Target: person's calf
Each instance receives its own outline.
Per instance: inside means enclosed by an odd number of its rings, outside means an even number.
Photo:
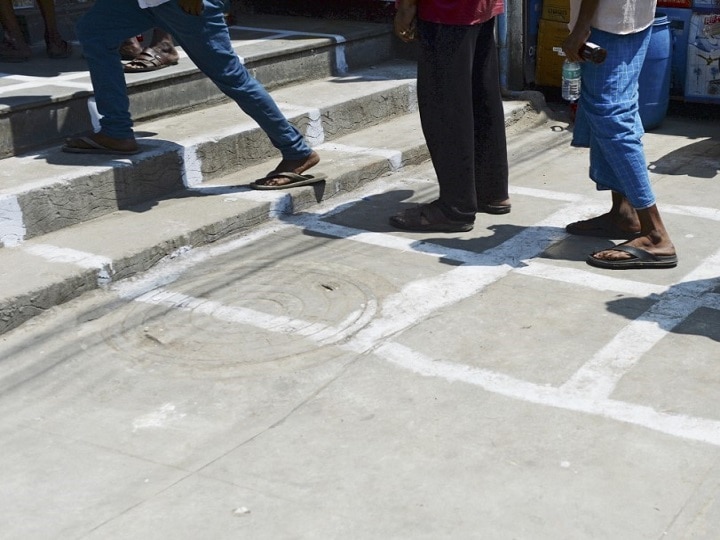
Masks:
[[[125,61],[130,61],[134,59],[139,54],[144,50],[135,36],[123,42],[120,47],[120,51],[121,59]]]

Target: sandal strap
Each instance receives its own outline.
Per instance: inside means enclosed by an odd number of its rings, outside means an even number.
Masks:
[[[438,206],[432,203],[424,203],[405,210],[402,215],[402,219],[409,223],[420,225],[428,225],[453,223],[453,221],[446,216]]]

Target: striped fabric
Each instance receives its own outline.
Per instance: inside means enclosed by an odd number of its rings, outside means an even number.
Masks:
[[[608,51],[606,62],[601,64],[583,63],[581,96],[579,102],[572,142],[573,147],[590,147],[590,177],[602,191],[609,189],[623,194],[636,209],[645,209],[655,204],[655,198],[650,182],[641,138],[644,133],[639,114],[638,99],[638,80],[650,40],[651,28],[633,34],[619,35],[592,29],[591,40]]]

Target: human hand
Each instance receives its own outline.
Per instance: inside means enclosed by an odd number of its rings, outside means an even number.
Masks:
[[[583,46],[586,43],[590,36],[590,31],[588,30],[584,31],[576,27],[565,40],[562,45],[562,49],[567,59],[571,61],[584,61],[584,60],[580,53]]]
[[[410,42],[416,39],[416,26],[417,4],[412,1],[401,0],[398,4],[398,8],[394,20],[394,32],[396,36],[404,42]]]
[[[203,0],[178,0],[180,6],[182,10],[191,15],[198,16],[202,14],[204,9]]]

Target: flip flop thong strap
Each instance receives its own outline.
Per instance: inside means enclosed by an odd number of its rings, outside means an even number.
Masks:
[[[78,139],[92,148],[97,149],[104,150],[108,150],[108,148],[95,141],[89,137],[85,136],[83,136]]]

